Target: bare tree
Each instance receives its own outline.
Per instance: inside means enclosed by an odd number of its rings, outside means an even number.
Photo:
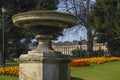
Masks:
[[[86,27],[87,33],[87,57],[90,57],[90,53],[91,55],[93,51],[93,28],[91,27],[91,23],[89,19],[89,17],[91,14],[91,9],[92,7],[91,0],[60,0],[61,2],[61,7],[59,4],[59,8],[61,8],[63,12],[65,12],[76,15],[78,18],[78,25],[81,26],[82,25]]]

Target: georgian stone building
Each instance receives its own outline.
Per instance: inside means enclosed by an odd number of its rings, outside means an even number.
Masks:
[[[72,55],[71,51],[77,49],[85,50],[86,52],[87,48],[87,45],[85,41],[81,42],[77,41],[70,42],[66,41],[67,42],[63,42],[53,43],[52,46],[56,51],[59,51],[66,55]],[[106,43],[94,43],[93,46],[93,51],[103,50],[103,51],[107,52],[107,50]]]

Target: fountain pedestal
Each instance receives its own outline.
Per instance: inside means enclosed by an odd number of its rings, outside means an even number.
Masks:
[[[21,55],[21,58],[18,60],[20,64],[19,65],[20,69],[19,67],[20,70],[19,75],[19,80],[70,80],[70,76],[69,67],[70,58],[68,56],[62,55],[56,52],[50,53],[38,53],[32,54],[35,52],[30,51],[32,52],[30,52],[26,55]]]
[[[59,30],[65,28],[70,27],[76,24],[77,19],[75,16],[68,14],[52,11],[31,11],[29,12],[23,13],[16,15],[12,17],[13,21],[13,22],[16,26],[25,28],[30,29],[37,35],[36,38],[38,39],[39,43],[37,48],[31,51],[28,51],[28,54],[23,54],[19,57],[20,58],[15,60],[19,62],[19,80],[70,80],[70,66],[69,68],[70,57],[66,55],[64,55],[59,52],[55,51],[52,49],[50,41],[51,41],[51,37],[50,36],[54,34],[59,32]]]
[[[19,66],[19,80],[70,80],[70,76],[69,67],[70,57],[66,55],[63,55],[59,52],[53,50],[50,45],[50,42],[47,40],[48,36],[44,36],[42,35],[39,41],[39,45],[38,46],[35,50],[27,52],[29,53],[27,54],[22,54],[18,60],[16,60],[20,63]]]

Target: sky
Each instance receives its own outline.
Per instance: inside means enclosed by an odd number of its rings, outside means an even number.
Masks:
[[[71,42],[75,40],[81,41],[79,40],[83,39],[81,40],[85,39],[86,40],[87,39],[87,35],[86,32],[87,32],[85,27],[81,26],[80,27],[76,26],[75,27],[71,27],[73,28],[63,30],[63,36],[59,36],[57,41],[54,42],[59,42],[60,41],[62,42],[69,41]]]
[[[64,36],[59,36],[57,41],[54,42],[56,42],[60,41],[63,42],[68,41],[72,42],[74,40],[78,40],[78,41],[82,39],[83,41],[83,39],[87,40],[87,31],[85,27],[81,26],[77,27],[79,26],[74,26],[76,27],[73,27],[69,29],[65,29],[63,32]],[[58,8],[58,10],[56,11],[64,12],[64,9],[62,8]],[[96,0],[91,0],[91,3],[94,3],[95,1]],[[62,2],[61,4],[60,2],[58,6],[62,6],[61,5],[63,6]]]

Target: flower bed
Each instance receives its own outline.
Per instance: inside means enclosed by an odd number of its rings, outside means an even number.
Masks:
[[[120,60],[120,57],[94,57],[90,58],[78,59],[80,61],[85,61],[91,63],[99,64],[107,62]]]
[[[7,75],[18,76],[19,72],[19,67],[17,66],[12,66],[14,67],[10,67],[0,68],[0,74],[5,75]]]
[[[91,57],[93,58],[88,58],[78,59],[71,61],[70,65],[71,63],[71,66],[87,66],[91,63],[100,64],[107,62],[120,60],[120,57],[106,57],[108,58],[104,57]]]

